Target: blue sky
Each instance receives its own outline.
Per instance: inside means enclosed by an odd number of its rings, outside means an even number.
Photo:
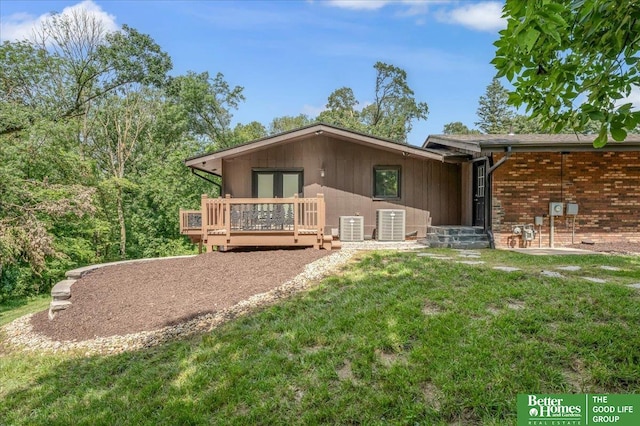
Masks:
[[[84,7],[99,16],[108,28],[115,29],[125,24],[151,36],[172,58],[174,65],[172,74],[179,75],[188,71],[222,73],[229,84],[243,86],[246,99],[234,113],[234,123],[257,121],[267,125],[274,117],[304,113],[314,117],[322,110],[330,93],[343,86],[351,87],[362,106],[373,99],[375,76],[374,63],[379,60],[407,70],[409,84],[417,100],[427,102],[430,109],[428,120],[415,123],[408,142],[419,146],[428,135],[442,133],[444,124],[457,120],[474,127],[479,97],[484,94],[495,73],[490,63],[495,51],[493,44],[505,22],[500,18],[502,1],[341,0],[331,1],[159,1],[145,0],[27,1],[1,0],[0,5],[0,39],[4,41],[28,37],[32,28],[51,11],[61,12],[76,7]]]

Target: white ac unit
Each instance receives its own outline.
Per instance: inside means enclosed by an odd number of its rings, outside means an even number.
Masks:
[[[350,241],[364,241],[364,216],[339,216],[339,237],[341,241],[349,242]]]
[[[382,241],[404,241],[405,237],[405,231],[406,221],[405,210],[389,209],[380,209],[376,211],[376,228],[377,240]]]

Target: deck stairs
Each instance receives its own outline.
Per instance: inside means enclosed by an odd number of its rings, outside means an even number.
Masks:
[[[428,226],[426,237],[419,242],[431,248],[477,249],[490,247],[490,240],[482,227],[460,226]]]

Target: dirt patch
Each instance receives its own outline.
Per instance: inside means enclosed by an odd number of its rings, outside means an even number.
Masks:
[[[348,360],[346,360],[343,366],[338,370],[337,371],[338,378],[342,381],[349,380],[353,380],[354,378],[353,372],[351,366],[351,362]]]
[[[426,405],[430,407],[435,411],[440,411],[441,407],[441,402],[443,399],[443,394],[440,389],[430,382],[422,384],[422,391]]]
[[[33,331],[58,341],[77,341],[153,330],[180,323],[207,313],[213,313],[230,307],[254,295],[274,289],[303,271],[306,265],[331,253],[324,250],[298,249],[294,250],[273,250],[229,252],[225,253],[213,252],[190,258],[160,260],[133,264],[111,266],[95,270],[79,280],[72,287],[72,307],[58,313],[53,321],[49,320],[46,311],[35,314],[31,320]]]
[[[437,315],[442,313],[443,311],[436,303],[427,299],[425,302],[424,307],[423,305],[422,313],[427,316],[432,316]]]

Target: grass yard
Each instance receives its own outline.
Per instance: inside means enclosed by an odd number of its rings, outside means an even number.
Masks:
[[[4,304],[0,304],[0,326],[9,323],[18,318],[29,313],[41,311],[49,308],[49,305],[51,301],[51,295],[41,295],[35,297],[22,299],[15,301],[8,302]]]
[[[380,252],[363,255],[337,275],[326,279],[311,291],[233,321],[207,335],[134,353],[93,357],[12,353],[0,355],[0,424],[146,424],[155,425],[204,424],[418,424],[430,425],[469,424],[496,425],[515,424],[517,393],[640,393],[640,291],[626,286],[640,281],[640,257],[591,255],[542,257],[490,250],[481,252],[485,265],[467,265],[404,253]],[[579,265],[581,271],[561,271],[565,278],[541,277],[541,269],[551,270],[564,265]],[[496,265],[516,266],[522,271],[504,272],[491,269]],[[607,284],[586,281],[582,276],[607,279]],[[456,251],[438,250],[442,254],[457,256]],[[616,267],[621,270],[604,270],[601,265]]]

